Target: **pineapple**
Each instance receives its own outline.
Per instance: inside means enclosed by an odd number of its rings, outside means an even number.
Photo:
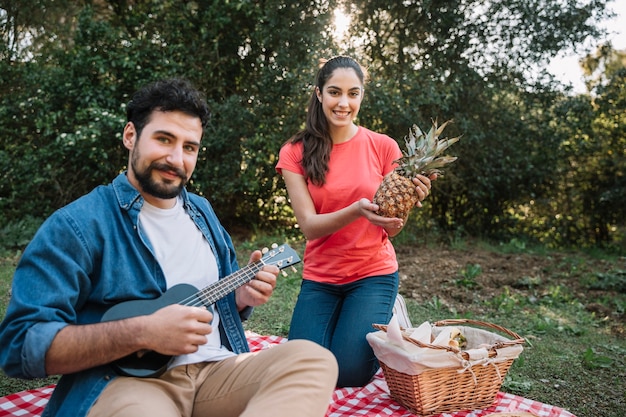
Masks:
[[[398,165],[393,171],[385,176],[374,197],[373,202],[379,206],[378,214],[385,217],[395,217],[407,220],[410,211],[418,201],[418,196],[412,179],[418,174],[429,176],[434,173],[441,174],[440,168],[456,160],[456,157],[444,156],[439,155],[451,145],[458,141],[461,137],[438,139],[450,120],[438,126],[436,121],[433,121],[433,125],[426,136],[417,125],[413,125],[405,139],[406,149],[402,157],[395,161]]]

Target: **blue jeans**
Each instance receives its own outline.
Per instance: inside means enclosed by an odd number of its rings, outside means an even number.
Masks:
[[[372,327],[373,323],[387,324],[391,318],[399,281],[398,272],[388,275],[368,277],[346,285],[336,285],[320,283],[307,280],[302,280],[301,289],[293,314],[288,339],[305,339],[313,341],[332,351],[338,361],[339,367],[338,387],[355,386],[363,386],[367,384],[379,368],[379,364],[366,338],[366,334],[375,331]]]

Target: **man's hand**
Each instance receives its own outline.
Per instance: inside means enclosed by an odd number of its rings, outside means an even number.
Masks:
[[[175,304],[162,308],[145,318],[151,323],[147,325],[145,335],[147,348],[163,354],[172,356],[193,353],[197,351],[199,347],[207,342],[207,335],[213,331],[211,324],[214,315],[204,307],[192,307]]]
[[[274,265],[264,265],[261,269],[250,282],[238,288],[235,293],[238,311],[241,311],[247,307],[255,307],[266,303],[273,292],[276,285],[276,280],[280,269]],[[249,263],[256,262],[262,258],[262,251],[256,250],[251,255]]]
[[[212,332],[211,322],[214,316],[206,308],[185,306],[174,304],[160,309],[153,313],[125,319],[84,325],[68,325],[58,332],[46,354],[46,371],[48,375],[68,374],[108,363],[138,351],[151,350],[167,355],[176,355],[196,352],[199,346],[207,342],[206,335]]]

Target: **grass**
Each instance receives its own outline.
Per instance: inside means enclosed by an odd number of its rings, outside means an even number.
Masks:
[[[550,306],[531,306],[522,302],[508,302],[503,299],[493,305],[487,314],[465,317],[497,324],[513,330],[526,339],[524,350],[509,371],[500,390],[564,408],[579,417],[626,417],[626,341],[611,334],[594,318],[575,303],[564,303],[558,300]],[[426,321],[433,321],[457,317],[455,313],[443,308],[436,298],[426,305],[419,305],[412,300],[406,300],[409,313],[414,324]],[[503,302],[506,308],[500,307]]]
[[[0,317],[4,317],[9,298],[12,277],[18,258],[19,252],[10,256],[0,257]],[[23,390],[45,386],[55,382],[57,378],[53,377],[45,379],[25,380],[11,378],[7,377],[0,370],[0,396],[4,396],[11,393]]]
[[[463,312],[463,317],[499,324],[522,335],[527,341],[523,354],[514,362],[504,381],[501,390],[567,409],[578,417],[626,417],[626,342],[623,331],[619,332],[603,317],[585,308],[584,301],[566,286],[542,282],[532,277],[525,277],[519,284],[538,291],[536,297],[524,297],[512,292],[505,291],[484,302],[472,313]],[[259,307],[245,325],[246,329],[259,333],[286,336],[289,326],[290,316],[299,290],[301,264],[295,270],[280,278],[273,297],[266,305]],[[614,291],[615,295],[607,296],[601,303],[623,314],[626,307],[625,284],[626,273],[618,269],[610,274],[604,273],[584,275],[585,285]],[[406,298],[409,314],[414,324],[459,317],[459,313],[435,296],[420,305],[414,299]],[[9,256],[0,260],[0,317],[4,316],[12,274],[15,267],[16,256]],[[54,382],[54,378],[44,380],[26,381],[12,379],[0,374],[0,396],[25,389],[39,387]],[[467,289],[468,293],[481,290],[475,283],[475,278],[482,273],[478,266],[470,264],[460,271],[455,286]],[[243,263],[247,262],[249,251],[257,247],[258,242],[268,242],[267,237],[259,237],[236,243]],[[567,269],[576,270],[585,262],[584,257],[573,254],[567,258]],[[304,248],[301,241],[291,240],[289,244],[301,254]]]
[[[460,314],[436,296],[421,304],[405,296],[409,314],[414,325],[424,322],[463,317],[497,324],[514,331],[526,339],[524,351],[508,372],[500,390],[566,409],[578,417],[626,417],[626,342],[623,323],[616,325],[605,316],[588,310],[580,294],[561,282],[565,269],[567,276],[577,276],[589,257],[574,253],[567,256],[561,265],[552,272],[543,281],[533,276],[522,277],[517,285],[528,288],[533,296],[522,296],[519,292],[507,289],[485,301],[473,302],[481,304]],[[258,308],[245,327],[262,334],[275,334],[283,336],[287,334],[291,312],[298,292],[301,274],[295,273],[280,279],[274,297],[265,305]],[[590,289],[597,288],[615,291],[600,302],[623,316],[626,302],[625,272],[617,269],[611,273],[599,272],[581,275],[582,285]],[[475,279],[483,273],[479,264],[467,264],[458,270],[458,277],[452,285],[467,290],[469,294],[482,290]],[[488,247],[493,251],[501,253],[523,253],[529,249],[517,242],[499,247]],[[533,253],[549,257],[548,251],[533,247]]]

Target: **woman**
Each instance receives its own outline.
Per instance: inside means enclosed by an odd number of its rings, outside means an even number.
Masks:
[[[365,335],[372,330],[372,323],[387,323],[391,317],[398,288],[398,268],[395,252],[389,238],[398,234],[404,225],[404,219],[377,216],[378,206],[372,203],[372,199],[385,174],[393,170],[395,160],[402,156],[399,146],[392,138],[356,125],[355,121],[364,96],[365,70],[352,58],[339,56],[326,61],[318,72],[315,88],[309,103],[305,129],[294,136],[282,147],[276,169],[283,176],[297,221],[307,241],[304,257],[303,283],[292,317],[289,339],[309,339],[332,350],[339,363],[338,387],[361,386],[368,383],[379,366]],[[418,176],[414,181],[421,201],[428,195],[433,177]]]

